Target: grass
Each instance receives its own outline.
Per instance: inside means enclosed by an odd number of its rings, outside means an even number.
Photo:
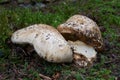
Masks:
[[[120,76],[120,63],[118,62],[120,57],[119,48],[120,50],[120,4],[119,0],[108,0],[110,1],[102,0],[79,0],[76,2],[71,2],[68,0],[65,1],[59,1],[61,2],[56,5],[56,4],[49,5],[49,8],[46,8],[45,11],[40,10],[34,11],[34,9],[22,8],[17,7],[15,8],[9,7],[11,8],[5,8],[1,6],[0,9],[0,60],[0,76],[3,77],[3,80],[7,80],[9,79],[11,80],[20,78],[24,80],[40,80],[39,72],[40,73],[52,77],[58,71],[61,75],[59,79],[60,80],[70,80],[74,79],[79,80],[114,80],[116,76],[117,77]],[[19,45],[14,45],[10,42],[10,38],[13,32],[18,29],[28,26],[33,24],[42,23],[54,26],[55,27],[60,24],[67,20],[70,16],[71,16],[75,14],[80,14],[85,15],[97,22],[101,29],[102,35],[106,45],[106,50],[103,52],[98,53],[98,57],[97,60],[93,66],[89,68],[78,68],[74,66],[72,65],[74,64],[57,64],[49,63],[43,60],[39,59],[38,55],[34,52],[34,54],[26,55],[22,55],[25,53],[21,50],[23,49],[24,51],[24,48]],[[14,68],[15,69],[21,73],[15,72]],[[14,72],[13,74],[10,72]]]

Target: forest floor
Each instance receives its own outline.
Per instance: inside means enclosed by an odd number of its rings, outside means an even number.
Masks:
[[[5,3],[4,0],[2,1],[4,2],[0,2],[0,80],[42,80],[43,78],[55,80],[120,80],[120,1],[118,0],[68,0],[62,1],[64,0],[53,0],[49,1],[41,0],[35,0],[39,2],[26,0],[26,2],[23,2],[20,0],[21,2],[16,2],[18,1],[14,0],[12,2],[5,0]],[[79,14],[84,15],[94,20],[98,25],[101,31],[105,46],[105,47],[104,51],[100,52],[98,52],[96,61],[94,62],[93,66],[84,68],[80,68],[76,66],[72,63],[59,64],[51,63],[45,61],[38,56],[35,51],[31,51],[33,48],[28,45],[21,45],[13,44],[10,39],[13,32],[21,28],[26,27],[33,24],[41,23],[51,25],[55,27],[55,28],[60,24],[66,21],[70,16],[75,15],[75,14]]]

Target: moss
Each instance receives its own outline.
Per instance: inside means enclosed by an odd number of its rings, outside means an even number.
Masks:
[[[4,54],[0,59],[0,74],[3,74],[3,71],[5,75],[8,69],[7,69],[11,64],[10,70],[13,70],[14,66],[13,65],[19,66],[16,68],[19,69],[26,73],[29,78],[27,78],[23,77],[23,80],[27,80],[31,79],[29,75],[35,76],[34,77],[34,79],[40,79],[39,75],[37,74],[42,73],[46,75],[51,76],[56,72],[61,72],[61,77],[60,79],[62,80],[66,78],[66,76],[73,76],[69,78],[71,79],[74,78],[79,80],[84,78],[87,80],[104,80],[108,79],[110,80],[114,80],[115,76],[119,73],[119,69],[118,72],[112,72],[114,71],[118,68],[119,62],[117,65],[116,62],[110,63],[108,64],[110,65],[105,65],[106,61],[110,62],[114,59],[110,57],[113,52],[115,57],[119,58],[120,56],[119,52],[120,44],[118,40],[119,39],[120,27],[120,15],[119,17],[120,1],[118,0],[108,0],[110,1],[104,0],[76,0],[76,2],[72,2],[69,0],[65,0],[67,1],[62,1],[56,5],[57,4],[49,5],[49,8],[42,10],[41,9],[36,11],[33,9],[15,7],[17,8],[9,8],[0,7],[0,50],[2,50]],[[14,45],[13,44],[14,48],[8,46],[10,45],[6,43],[7,39],[11,37],[12,33],[16,30],[33,24],[37,24],[41,23],[51,25],[55,27],[67,20],[70,16],[74,15],[75,14],[81,14],[89,17],[95,21],[96,21],[99,27],[105,28],[105,31],[102,31],[102,35],[103,37],[109,44],[110,49],[108,48],[107,47],[108,51],[100,52],[105,54],[99,54],[98,57],[97,62],[93,66],[92,68],[84,69],[73,67],[73,65],[71,64],[59,65],[61,64],[52,64],[47,62],[43,60],[37,59],[36,58],[37,55],[32,55],[32,57],[28,56],[23,56],[25,55],[19,56],[24,53],[21,50],[25,50],[22,47]],[[34,64],[31,69],[31,70],[27,72],[27,67],[31,64],[32,61]],[[75,74],[71,73],[75,70]],[[21,49],[17,51],[19,47]],[[114,67],[110,66],[114,64]],[[21,69],[21,66],[25,66],[23,67]],[[13,57],[13,53],[15,54]]]

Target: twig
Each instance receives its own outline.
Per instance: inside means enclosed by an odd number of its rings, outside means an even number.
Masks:
[[[86,80],[82,74],[80,74],[80,75],[82,79],[82,80]]]
[[[39,76],[45,80],[53,80],[51,78],[42,74],[39,74]]]
[[[112,63],[116,61],[116,62],[120,60],[118,58],[110,61],[108,61],[103,64],[108,64]]]
[[[22,47],[18,47],[16,48],[20,49],[26,56],[27,54],[24,49],[20,48]]]

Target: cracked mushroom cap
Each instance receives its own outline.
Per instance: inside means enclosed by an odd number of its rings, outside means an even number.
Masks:
[[[84,42],[78,41],[72,42],[74,41],[68,41],[68,43],[72,49],[74,54],[73,55],[74,60],[73,60],[75,64],[81,67],[84,67],[92,65],[93,61],[96,59],[96,55],[97,53],[93,47],[86,44]]]
[[[28,43],[34,46],[35,51],[37,52],[39,56],[46,60],[50,62],[54,62],[58,63],[63,62],[71,62],[73,58],[72,52],[69,45],[68,46],[67,42],[59,32],[54,28],[48,25],[42,24],[37,24],[30,26],[19,30],[13,33],[13,34],[11,38],[11,39],[13,43]]]
[[[78,40],[82,41],[89,45],[93,46],[97,51],[101,51],[103,48],[103,41],[101,36],[101,32],[100,32],[99,28],[95,22],[89,18],[85,16],[79,15],[75,15],[71,17],[64,23],[59,25],[57,28],[60,33],[62,33],[62,34],[66,39],[67,40],[75,41]]]

